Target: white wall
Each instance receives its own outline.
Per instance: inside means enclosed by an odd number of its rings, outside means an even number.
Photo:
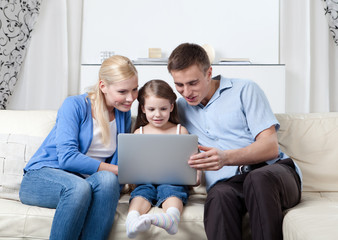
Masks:
[[[216,63],[220,58],[243,57],[249,58],[255,63],[277,64],[279,60],[279,0],[243,0],[239,1],[209,0],[127,0],[120,1],[113,0],[84,0],[83,31],[82,64],[101,64],[100,51],[112,51],[116,54],[124,55],[132,59],[148,57],[148,48],[162,48],[163,57],[168,57],[173,49],[179,44],[185,42],[193,42],[199,44],[210,44],[215,50],[215,57]]]
[[[182,42],[193,42],[201,45],[210,44],[215,50],[215,64],[222,58],[250,58],[253,63],[260,64],[279,64],[279,0],[247,0],[235,1],[213,0],[125,0],[121,1],[113,0],[84,0],[83,13],[82,61],[81,72],[80,91],[84,92],[88,86],[96,83],[99,66],[102,60],[101,52],[109,51],[126,56],[133,60],[148,57],[148,48],[162,48],[162,57],[168,57],[173,49]],[[214,65],[215,74],[224,74],[228,77],[236,77],[249,78],[259,83],[267,95],[269,100],[272,105],[274,112],[285,112],[285,66],[277,66],[251,67],[245,66],[227,67]],[[172,80],[167,71],[165,66],[142,66],[138,65],[140,86],[150,79],[159,78],[165,80],[173,86]]]

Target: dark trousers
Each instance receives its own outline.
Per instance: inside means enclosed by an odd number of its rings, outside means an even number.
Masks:
[[[290,208],[299,203],[301,195],[301,185],[300,180],[295,170],[294,164],[291,159],[281,160],[274,164],[265,166],[254,170],[248,173],[235,176],[226,181],[218,182],[209,190],[205,205],[204,218],[205,231],[209,240],[238,240],[242,239],[242,219],[246,212],[249,212],[252,239],[277,240],[283,240],[282,230],[283,210]]]

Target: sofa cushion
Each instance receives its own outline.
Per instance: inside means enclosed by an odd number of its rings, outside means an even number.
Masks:
[[[27,162],[41,144],[43,140],[48,134],[54,125],[56,119],[57,111],[45,111],[47,110],[40,111],[0,110],[1,125],[0,126],[0,197],[5,198],[19,200],[18,193],[23,173],[23,169]]]
[[[0,199],[0,239],[4,239],[8,238],[13,239],[48,239],[55,210],[53,209],[43,208],[25,205],[17,201],[5,199]]]
[[[19,200],[19,191],[21,182],[23,175],[23,169],[26,164],[41,144],[43,140],[43,137],[30,136],[26,135],[6,134],[0,134],[0,198],[4,198],[16,200]]]
[[[203,217],[204,207],[204,203],[206,196],[203,194],[195,194],[189,198],[187,205],[183,208],[178,233],[173,236],[168,234],[165,230],[157,227],[151,226],[150,230],[146,232],[138,234],[137,239],[180,239],[184,240],[189,239],[198,239],[200,240],[207,239],[204,229]],[[125,223],[128,211],[129,203],[129,195],[126,194],[121,197],[116,211],[115,220],[110,234],[109,239],[128,239],[126,233]],[[153,207],[149,213],[159,213],[163,210],[157,207]]]
[[[25,205],[17,201],[0,198],[0,239],[9,237],[17,239],[48,239],[55,210],[56,209],[51,209]],[[174,239],[198,239],[200,240],[207,239],[204,231],[203,218],[203,214],[205,195],[203,194],[197,194],[190,197],[188,204],[184,207],[179,226],[179,230]],[[120,200],[116,211],[114,223],[110,234],[109,239],[128,239],[126,234],[125,221],[127,216],[129,204],[129,195],[123,195]],[[165,230],[152,226],[150,231],[145,232],[138,235],[137,239],[173,239],[173,236],[168,234]],[[158,213],[162,211],[162,209],[155,207],[150,210],[150,213]]]
[[[23,135],[46,137],[55,124],[56,119],[57,111],[49,110],[31,111],[9,110],[0,110],[1,125],[0,126],[0,133],[7,133]]]
[[[334,112],[328,113],[293,114],[275,114],[281,126],[278,132],[278,137],[281,150],[293,159],[301,169],[303,176],[303,191],[338,191],[338,113]]]
[[[283,225],[283,236],[284,240],[316,240],[318,239],[333,240],[337,239],[338,233],[338,192],[304,192],[300,203],[293,208],[288,210],[284,218]]]

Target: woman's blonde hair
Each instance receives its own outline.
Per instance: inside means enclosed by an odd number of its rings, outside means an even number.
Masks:
[[[105,59],[100,68],[99,73],[99,78],[96,84],[92,86],[88,93],[88,97],[90,98],[92,106],[92,111],[97,122],[102,131],[102,140],[105,145],[108,145],[110,142],[109,114],[106,104],[105,96],[104,95],[100,88],[100,81],[103,81],[106,85],[110,85],[119,82],[129,79],[138,74],[135,67],[131,61],[126,57],[118,55],[111,56],[113,57]]]

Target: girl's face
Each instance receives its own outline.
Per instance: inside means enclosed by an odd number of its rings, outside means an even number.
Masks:
[[[147,97],[146,96],[144,105],[142,108],[143,114],[144,112],[149,123],[155,127],[162,127],[168,122],[169,118],[174,106],[168,99],[161,98],[151,95]]]
[[[130,110],[133,102],[137,97],[138,95],[138,79],[137,75],[135,75],[129,79],[119,82],[108,85],[101,80],[100,83],[100,88],[104,95],[108,111],[112,111],[115,108],[121,111],[126,112]]]

